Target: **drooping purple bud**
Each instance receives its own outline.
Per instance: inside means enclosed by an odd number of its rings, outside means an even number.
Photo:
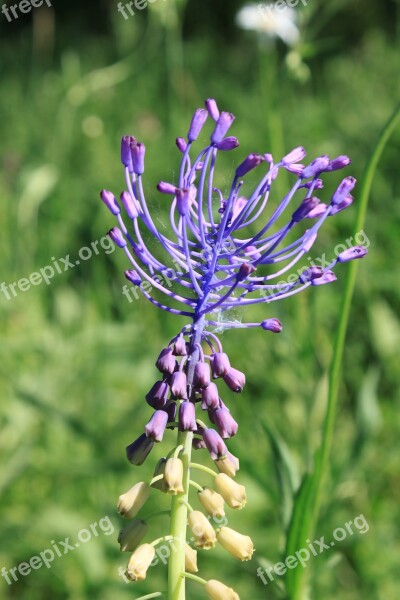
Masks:
[[[353,202],[354,200],[353,196],[350,194],[344,198],[339,204],[332,206],[330,214],[330,216],[332,216],[344,210],[350,206]]]
[[[168,384],[164,381],[157,381],[153,386],[146,396],[146,400],[149,405],[156,409],[160,409],[164,407],[167,401],[167,397],[169,392],[169,388]]]
[[[170,385],[172,393],[175,398],[181,399],[185,399],[187,396],[187,378],[185,373],[180,371],[176,371],[178,372],[173,373],[170,380]]]
[[[157,185],[157,189],[160,193],[172,195],[175,195],[177,191],[177,188],[173,185],[169,183],[161,181]]]
[[[144,162],[146,149],[144,144],[141,142],[139,142],[131,145],[133,172],[138,175],[142,175],[144,171]]]
[[[114,216],[118,215],[120,213],[120,209],[118,205],[117,201],[114,195],[111,191],[106,190],[102,190],[100,194],[101,199]]]
[[[177,409],[177,405],[175,401],[172,401],[165,409],[168,415],[168,423],[175,423],[176,419]],[[174,429],[175,425],[169,425],[171,426],[167,427],[169,429]]]
[[[223,352],[219,352],[212,355],[212,367],[213,377],[217,378],[226,375],[230,367],[230,362],[227,354]]]
[[[205,101],[205,105],[208,112],[208,113],[213,120],[217,122],[219,120],[220,116],[220,112],[216,103],[215,99],[211,98]]]
[[[244,281],[246,279],[257,269],[251,263],[247,262],[241,265],[236,275],[236,278],[238,282]]]
[[[196,110],[192,119],[188,134],[188,138],[189,142],[195,141],[200,133],[202,128],[207,120],[208,114],[207,110],[201,108]]]
[[[356,182],[355,178],[351,176],[344,178],[333,195],[331,202],[333,206],[339,205],[351,192],[355,186]]]
[[[339,170],[347,166],[352,162],[350,158],[348,156],[342,155],[331,160],[329,165],[326,171],[331,172],[329,171],[334,171]]]
[[[210,383],[210,368],[209,364],[205,362],[199,361],[195,366],[194,370],[194,374],[193,381],[195,387],[201,389],[206,388]]]
[[[154,441],[148,438],[146,434],[142,434],[138,439],[133,442],[133,443],[126,447],[126,454],[127,458],[132,465],[138,466],[142,465],[154,446]]]
[[[223,151],[228,151],[232,150],[240,146],[238,139],[235,137],[231,136],[224,139],[216,145],[216,149]]]
[[[162,373],[171,374],[174,372],[176,365],[176,361],[171,348],[164,348],[161,352],[156,362],[156,366]]]
[[[129,168],[128,169],[131,174],[133,172],[133,168],[131,150],[131,145],[134,145],[136,142],[136,138],[132,136],[123,136],[121,142],[121,161],[124,166]]]
[[[307,214],[307,218],[312,219],[318,218],[322,216],[325,212],[327,209],[327,205],[323,203],[319,203],[318,205]]]
[[[225,443],[218,432],[213,429],[209,428],[203,432],[203,439],[207,449],[210,453],[212,460],[218,460],[226,456],[228,451]]]
[[[323,276],[324,274],[322,267],[315,266],[306,269],[302,272],[299,278],[299,282],[304,284],[308,282],[312,282],[315,279],[317,279]]]
[[[121,202],[123,205],[127,214],[130,219],[134,219],[138,217],[139,215],[137,207],[131,195],[131,194],[126,191],[123,191],[120,196]]]
[[[270,318],[263,321],[262,320],[261,327],[265,330],[270,331],[275,333],[279,333],[281,332],[283,328],[282,324],[278,319],[274,318]]]
[[[309,213],[311,211],[317,207],[319,203],[319,199],[315,197],[309,197],[311,198],[306,198],[292,215],[292,219],[295,223],[299,222],[306,217]]]
[[[238,370],[231,367],[223,378],[228,387],[233,391],[239,394],[243,389],[245,385],[246,380],[244,374]]]
[[[337,278],[333,271],[326,271],[321,277],[314,279],[311,282],[313,286],[317,286],[327,284],[333,282],[337,280]]]
[[[190,207],[190,189],[176,189],[176,195],[177,207],[179,214],[183,217],[187,215],[189,211]]]
[[[342,263],[357,259],[363,258],[368,252],[367,248],[363,246],[356,246],[348,249],[341,253],[337,256],[337,260]]]
[[[202,390],[202,409],[205,410],[209,409],[216,410],[220,406],[218,389],[216,385],[211,382],[207,387]]]
[[[184,337],[182,335],[177,338],[177,339],[174,344],[173,349],[173,353],[177,356],[185,356],[187,355],[187,351],[186,344]]]
[[[217,409],[214,413],[214,420],[219,432],[223,439],[227,439],[232,437],[236,435],[238,428],[238,424],[231,415],[227,408],[223,407],[224,408]]]
[[[150,420],[145,427],[145,432],[147,437],[151,439],[155,442],[161,442],[165,431],[168,420],[168,413],[162,409],[155,411]]]
[[[300,161],[305,157],[307,153],[306,154],[305,148],[300,146],[294,149],[289,153],[285,156],[283,157],[282,162],[286,164],[298,163]]]
[[[181,403],[179,410],[179,431],[196,431],[197,429],[195,407],[194,403],[189,401],[185,401]]]
[[[315,159],[307,166],[304,169],[301,176],[304,179],[314,177],[319,174],[327,170],[330,163],[330,159],[326,154]]]
[[[234,120],[235,120],[235,116],[231,113],[226,112],[222,112],[219,117],[214,130],[211,136],[211,141],[213,144],[217,144],[221,142],[232,125]]]
[[[140,286],[141,284],[141,279],[138,273],[134,270],[128,270],[124,272],[125,276],[132,284],[136,286]]]
[[[176,144],[180,152],[183,153],[185,152],[187,148],[187,144],[185,139],[180,137],[176,138]]]
[[[248,157],[237,167],[236,172],[236,177],[240,178],[247,174],[250,171],[262,163],[264,159],[260,154],[253,154],[248,155]]]
[[[109,230],[108,235],[115,244],[121,248],[123,248],[127,246],[127,241],[125,240],[121,231],[118,227],[113,227],[113,228]]]

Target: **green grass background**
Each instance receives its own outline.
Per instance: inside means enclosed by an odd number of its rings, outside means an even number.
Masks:
[[[130,132],[147,143],[146,189],[151,205],[162,223],[166,214],[154,185],[161,179],[174,180],[180,162],[173,138],[185,134],[193,110],[211,95],[237,116],[233,133],[239,137],[242,147],[227,159],[217,178],[221,186],[228,184],[235,162],[251,151],[280,151],[304,144],[311,155],[348,153],[354,161],[350,171],[360,179],[383,126],[399,100],[399,2],[310,2],[301,12],[301,42],[290,54],[282,44],[268,44],[234,26],[234,15],[242,2],[160,2],[126,22],[116,11],[116,3],[61,4],[11,23],[0,20],[1,67],[0,281],[10,284],[69,254],[76,260],[79,249],[102,237],[114,221],[97,197],[103,186],[118,192],[125,186],[119,160],[119,137]],[[1,342],[0,347],[0,458],[0,565],[9,569],[50,547],[51,540],[75,539],[79,530],[108,515],[116,528],[113,536],[101,535],[75,551],[9,586],[0,579],[0,598],[28,600],[127,600],[165,587],[165,568],[156,566],[142,585],[127,586],[116,571],[127,559],[119,553],[116,536],[121,523],[114,509],[118,495],[151,472],[160,447],[141,470],[126,462],[123,448],[140,434],[151,413],[143,398],[157,376],[154,364],[158,352],[183,324],[181,319],[158,312],[142,299],[131,304],[121,294],[126,264],[122,251],[100,255],[9,301],[0,293]],[[365,229],[371,244],[368,258],[360,264],[346,347],[330,471],[323,489],[323,504],[315,536],[330,539],[332,531],[363,512],[370,526],[368,534],[352,536],[309,563],[310,599],[385,600],[398,599],[399,513],[399,402],[400,292],[398,256],[400,250],[399,153],[400,131],[394,132],[376,174]],[[229,448],[242,459],[241,481],[247,485],[249,501],[246,510],[228,515],[232,527],[253,536],[257,551],[252,563],[239,564],[218,549],[199,558],[201,577],[217,577],[236,588],[242,599],[262,600],[282,597],[278,588],[262,585],[255,567],[283,559],[294,488],[311,465],[313,452],[320,442],[333,340],[338,321],[346,269],[343,265],[337,283],[276,304],[249,310],[245,321],[277,316],[285,325],[279,337],[258,330],[227,332],[221,338],[236,367],[246,372],[248,383],[242,396],[223,395],[241,428]],[[327,223],[313,255],[317,256],[352,236],[356,210],[354,206]],[[188,598],[204,598],[201,588],[190,582]],[[273,448],[264,426],[271,428],[281,452]],[[166,534],[167,522],[159,520],[153,534]],[[166,507],[168,499],[155,495],[151,505]],[[333,174],[321,197],[331,192],[337,179]],[[174,441],[169,433],[165,448]]]

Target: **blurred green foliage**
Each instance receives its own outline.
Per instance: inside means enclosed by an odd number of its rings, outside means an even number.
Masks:
[[[180,161],[173,137],[184,134],[193,109],[210,96],[236,115],[235,133],[242,144],[236,155],[305,145],[310,155],[347,153],[353,158],[352,173],[359,179],[382,127],[399,98],[399,2],[311,2],[301,13],[301,42],[289,52],[281,43],[266,45],[254,34],[237,29],[233,18],[241,2],[200,3],[168,0],[125,22],[113,3],[66,3],[9,24],[3,18],[0,25],[2,54],[0,213],[1,281],[10,284],[69,254],[76,261],[79,249],[101,238],[114,222],[98,199],[99,188],[124,188],[119,158],[119,136],[131,131],[147,144],[146,188],[161,224],[167,213],[154,188],[159,179],[173,180]],[[153,360],[182,324],[178,318],[161,314],[143,300],[130,304],[122,295],[124,254],[101,252],[90,260],[10,300],[0,293],[2,343],[0,347],[1,396],[0,567],[10,568],[50,547],[51,540],[75,539],[79,531],[109,514],[115,527],[115,535],[96,537],[89,543],[9,586],[0,579],[1,598],[26,600],[69,599],[123,600],[165,587],[165,569],[158,565],[143,584],[127,587],[116,571],[127,558],[119,554],[115,536],[121,523],[114,510],[117,496],[153,470],[155,456],[139,471],[127,464],[123,448],[140,433],[150,413],[143,397],[157,376]],[[360,266],[346,353],[332,460],[317,535],[331,539],[331,532],[363,512],[371,528],[367,534],[352,536],[312,562],[312,598],[387,600],[398,599],[399,512],[400,486],[398,439],[400,429],[398,352],[400,341],[399,225],[400,221],[399,130],[386,148],[375,182],[365,230],[371,243],[369,256]],[[247,373],[248,385],[241,397],[225,396],[241,429],[229,448],[241,458],[241,479],[248,486],[249,506],[232,520],[234,528],[253,537],[257,550],[253,562],[238,566],[220,550],[200,556],[201,576],[215,576],[235,587],[243,599],[281,598],[278,588],[262,585],[255,568],[281,559],[294,492],[319,442],[326,398],[326,384],[344,277],[337,284],[251,311],[254,319],[275,316],[284,321],[284,333],[275,337],[256,330],[224,333],[223,342],[236,367]],[[354,207],[327,223],[314,254],[331,249],[352,234]],[[228,181],[236,159],[231,155],[219,175],[221,185]],[[189,583],[190,599],[203,598],[200,587]]]

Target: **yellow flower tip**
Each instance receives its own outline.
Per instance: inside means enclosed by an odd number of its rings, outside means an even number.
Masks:
[[[208,595],[211,600],[240,600],[239,595],[231,588],[216,580],[209,580],[206,584],[204,588]]]
[[[198,572],[197,561],[197,551],[193,549],[187,544],[185,544],[185,571],[191,573],[196,573]]]
[[[208,520],[202,512],[198,511],[192,511],[189,515],[188,519],[189,525],[195,538],[195,543],[198,548],[208,550],[214,547],[217,541],[217,539],[215,531]]]
[[[150,544],[143,544],[137,548],[130,558],[127,568],[126,574],[128,578],[132,581],[141,581],[145,579],[147,574],[147,571],[155,557],[155,548]]]
[[[229,506],[234,509],[242,509],[246,505],[247,501],[246,492],[245,487],[232,480],[229,476],[224,473],[219,473],[215,478],[215,484],[219,492]]]
[[[168,459],[165,465],[164,478],[165,483],[167,492],[173,495],[184,492],[183,483],[183,465],[182,461],[178,458],[173,457]]]
[[[250,537],[241,534],[228,527],[222,527],[217,535],[218,541],[234,558],[243,561],[247,561],[251,560],[254,550],[254,546]]]
[[[118,539],[118,543],[120,544],[120,548],[121,552],[127,552],[125,551],[133,552],[141,542],[145,536],[148,530],[148,526],[146,522],[141,520],[137,519],[124,528],[119,532]]]
[[[217,492],[211,489],[212,488],[205,487],[198,495],[200,501],[207,514],[213,517],[217,518],[221,518],[225,516],[224,505],[224,498]]]
[[[144,482],[140,482],[135,485],[119,497],[117,508],[118,512],[125,518],[133,518],[140,510],[147,500],[150,494],[150,486]]]

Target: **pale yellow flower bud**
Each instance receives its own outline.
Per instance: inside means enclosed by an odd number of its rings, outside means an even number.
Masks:
[[[224,507],[224,500],[222,496],[217,492],[211,489],[212,488],[205,487],[202,491],[197,494],[202,505],[205,510],[210,516],[220,518],[225,516]]]
[[[155,557],[155,549],[152,545],[148,544],[143,544],[137,548],[131,557],[128,564],[126,573],[128,578],[134,581],[140,581],[145,579],[148,569]]]
[[[245,506],[247,502],[246,493],[245,487],[237,483],[224,473],[219,473],[215,478],[215,484],[218,490],[227,503],[231,508],[237,509],[241,509]]]
[[[127,492],[119,497],[118,505],[117,508],[119,513],[126,518],[133,518],[139,511],[147,500],[150,494],[150,487],[147,483],[141,482],[135,485]]]
[[[233,589],[228,587],[222,583],[216,580],[209,580],[206,584],[204,588],[208,595],[211,600],[240,600],[239,596]]]
[[[134,520],[133,522],[119,532],[118,541],[120,545],[120,550],[123,552],[128,551],[133,552],[141,542],[148,530],[148,526],[146,522],[141,520]]]
[[[228,527],[222,527],[218,533],[217,536],[219,543],[234,557],[242,561],[247,561],[251,559],[254,551],[254,546],[250,537],[241,534]]]
[[[189,525],[192,531],[196,541],[195,542],[197,547],[203,549],[207,550],[214,547],[217,540],[215,531],[208,520],[202,512],[198,511],[191,511],[188,518]]]
[[[197,551],[193,549],[187,544],[185,544],[185,571],[189,572],[190,573],[196,573],[198,572],[197,561]]]
[[[233,478],[237,475],[236,474],[240,467],[239,460],[235,456],[228,452],[226,457],[216,460],[215,463],[220,473],[224,473]]]
[[[165,464],[164,479],[166,487],[167,492],[174,495],[184,492],[183,483],[183,465],[182,461],[178,458],[169,458]]]

